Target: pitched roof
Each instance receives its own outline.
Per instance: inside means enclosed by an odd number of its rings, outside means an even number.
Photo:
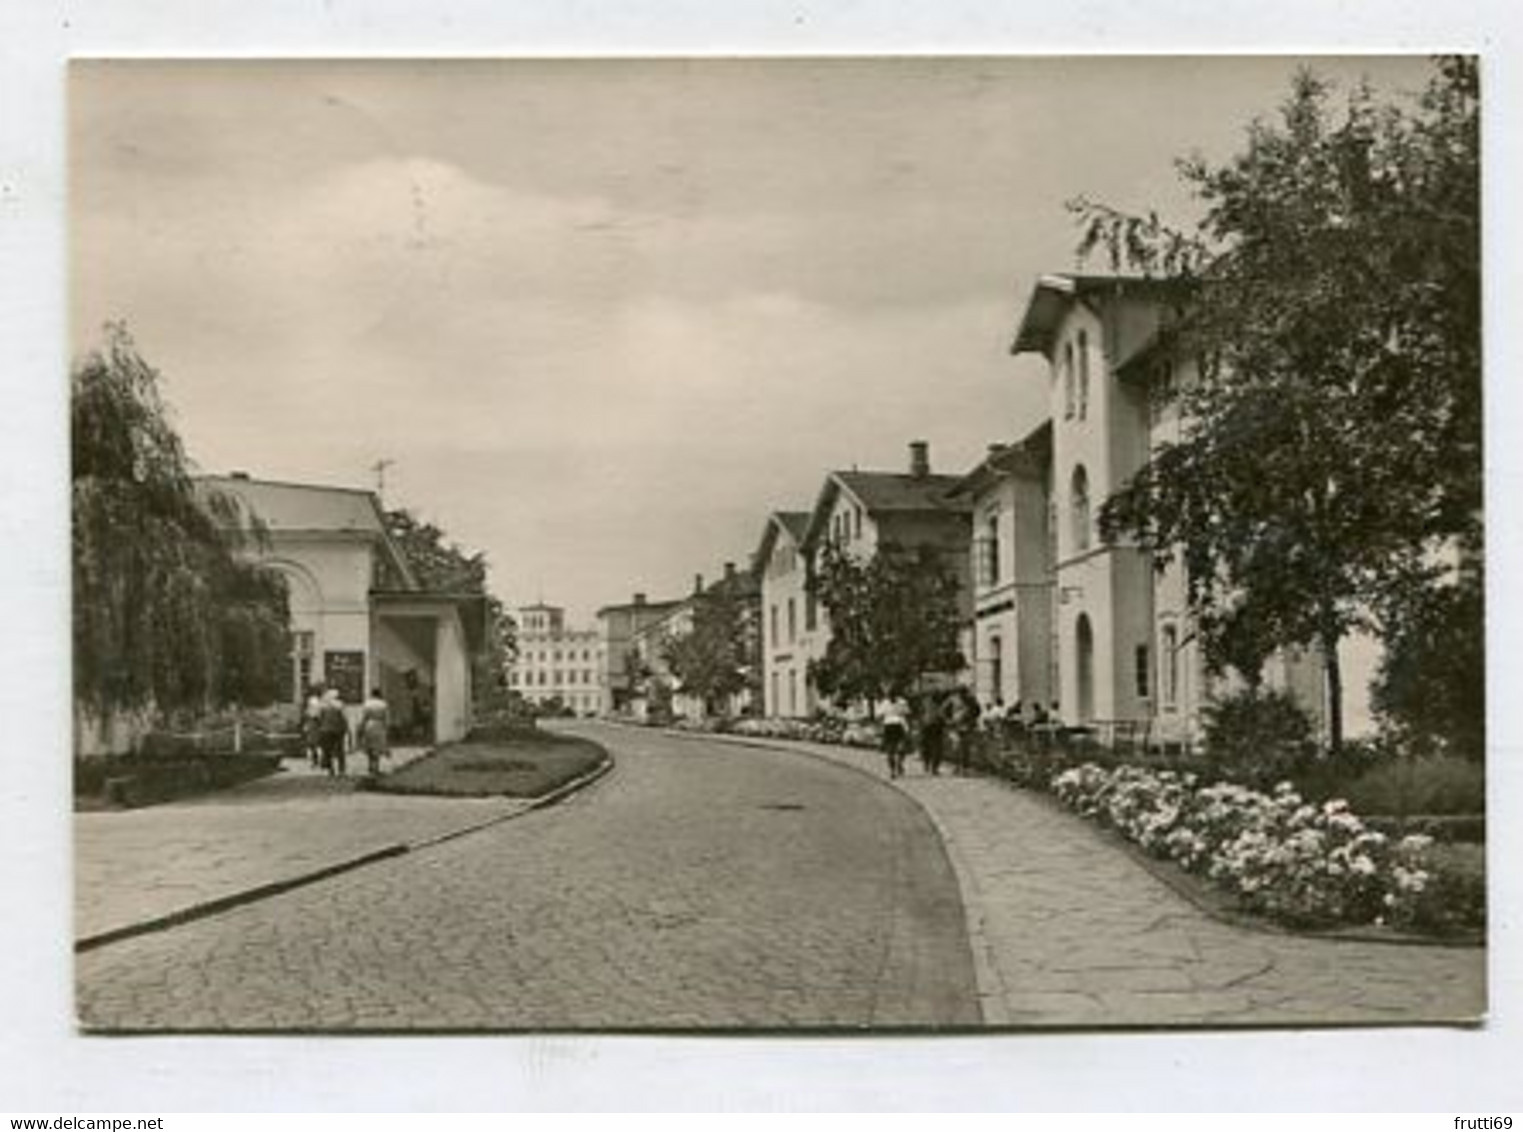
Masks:
[[[962,502],[947,500],[947,493],[959,483],[959,476],[938,474],[916,475],[905,473],[839,471],[831,474],[855,496],[870,513],[901,511],[941,511],[966,509]]]
[[[374,493],[361,489],[260,480],[239,476],[202,476],[197,482],[236,497],[259,517],[272,533],[351,531],[380,534],[385,528]]]
[[[1073,301],[1097,293],[1158,298],[1177,291],[1181,284],[1171,279],[1140,276],[1055,273],[1042,275],[1033,288],[1010,348],[1012,354],[1047,351],[1062,314]]]
[[[752,555],[752,571],[758,574],[765,570],[767,560],[771,554],[779,533],[786,533],[796,545],[802,545],[807,535],[811,513],[806,511],[774,511],[768,515],[757,548]]]
[[[321,534],[330,533],[363,535],[381,544],[410,587],[417,584],[405,556],[387,531],[380,502],[373,492],[364,489],[255,479],[241,475],[200,476],[196,485],[222,492],[237,499],[245,511],[258,518],[273,537],[285,533]]]
[[[954,492],[958,497],[971,496],[1008,477],[1015,476],[1041,479],[1050,464],[1052,449],[1052,421],[1047,419],[1019,440],[993,449],[983,461],[959,480]]]
[[[861,503],[870,516],[878,519],[895,514],[934,513],[965,515],[971,512],[971,506],[964,498],[954,498],[951,494],[962,478],[950,475],[851,471],[832,471],[826,478],[811,516],[804,542],[810,545],[819,537],[834,498],[840,491],[845,490]]]
[[[776,511],[772,516],[787,532],[796,542],[802,540],[806,532],[811,515],[809,511]]]

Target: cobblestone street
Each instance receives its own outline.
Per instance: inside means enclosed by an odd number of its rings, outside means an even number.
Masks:
[[[83,1025],[109,1029],[518,1029],[972,1025],[980,1021],[956,880],[925,813],[899,793],[817,760],[620,729],[598,728],[619,761],[614,773],[562,805],[196,922],[102,947],[77,957],[78,1012]],[[358,813],[333,808],[331,820],[364,820]]]
[[[1089,822],[1063,810],[1051,800],[983,777],[924,776],[916,766],[897,784],[933,816],[959,873],[977,955],[986,1022],[1014,1026],[1101,1026],[1373,1024],[1478,1021],[1486,1009],[1486,950],[1324,938],[1255,930],[1220,922],[1165,885]],[[884,778],[883,758],[876,751],[792,742],[788,746]]]
[[[77,957],[79,1017],[86,1026],[113,1029],[517,1029],[989,1025],[1018,1027],[1434,1023],[1476,1020],[1485,1012],[1485,949],[1334,940],[1254,930],[1218,921],[1163,883],[1097,829],[1042,798],[986,778],[927,777],[915,770],[891,787],[875,751],[576,724],[616,753],[616,772],[563,804],[185,925],[102,946]],[[300,839],[291,823],[318,815],[310,798],[276,805],[256,790],[246,800],[177,810],[178,825],[204,833],[205,815],[223,810],[235,829],[260,819],[285,824],[282,864],[458,820],[439,799],[324,797],[325,829]],[[145,838],[153,810],[88,817],[98,831],[117,819]],[[222,881],[231,867],[214,855],[207,875]]]

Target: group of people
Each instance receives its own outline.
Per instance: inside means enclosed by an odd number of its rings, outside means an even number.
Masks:
[[[964,688],[946,692],[930,692],[917,697],[913,704],[902,697],[891,698],[882,714],[882,742],[891,778],[902,777],[910,749],[917,749],[927,774],[939,775],[943,763],[950,760],[957,774],[966,774],[970,768],[977,739],[980,715],[977,701]]]
[[[901,696],[890,699],[882,714],[882,742],[891,778],[903,777],[907,755],[917,749],[927,774],[939,776],[942,765],[949,760],[958,775],[969,773],[981,734],[993,738],[1003,738],[1015,730],[1046,723],[1055,718],[1040,704],[1033,704],[1029,713],[1019,701],[1007,708],[997,696],[981,710],[976,698],[966,687],[926,693],[916,697],[913,704]]]
[[[364,751],[370,777],[379,776],[382,761],[389,753],[389,708],[379,688],[374,688],[360,706],[357,720],[353,728],[342,696],[336,688],[314,685],[310,690],[304,713],[304,743],[308,759],[314,768],[320,767],[333,777],[347,777],[347,754],[352,747]]]

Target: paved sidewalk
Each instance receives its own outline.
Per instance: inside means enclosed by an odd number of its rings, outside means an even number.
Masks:
[[[353,780],[334,779],[298,760],[288,759],[279,773],[224,791],[134,810],[74,814],[75,884],[75,938],[80,941],[172,915],[192,907],[293,879],[370,854],[441,837],[525,810],[533,803],[520,799],[416,797],[353,791]],[[387,769],[393,769],[427,752],[424,748],[396,749]]]
[[[894,784],[922,804],[943,836],[962,888],[986,1023],[1011,1026],[1375,1024],[1478,1021],[1485,1012],[1486,949],[1336,940],[1252,930],[1218,921],[1159,880],[1088,821],[1063,810],[1050,799],[988,777],[929,777],[915,769]],[[883,756],[877,752],[819,744],[720,736],[703,737],[810,753],[887,779]]]

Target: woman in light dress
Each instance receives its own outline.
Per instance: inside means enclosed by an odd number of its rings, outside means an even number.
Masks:
[[[372,688],[369,697],[363,702],[359,727],[359,739],[367,758],[369,775],[373,778],[379,776],[381,760],[388,754],[388,742],[389,710],[379,688]]]

